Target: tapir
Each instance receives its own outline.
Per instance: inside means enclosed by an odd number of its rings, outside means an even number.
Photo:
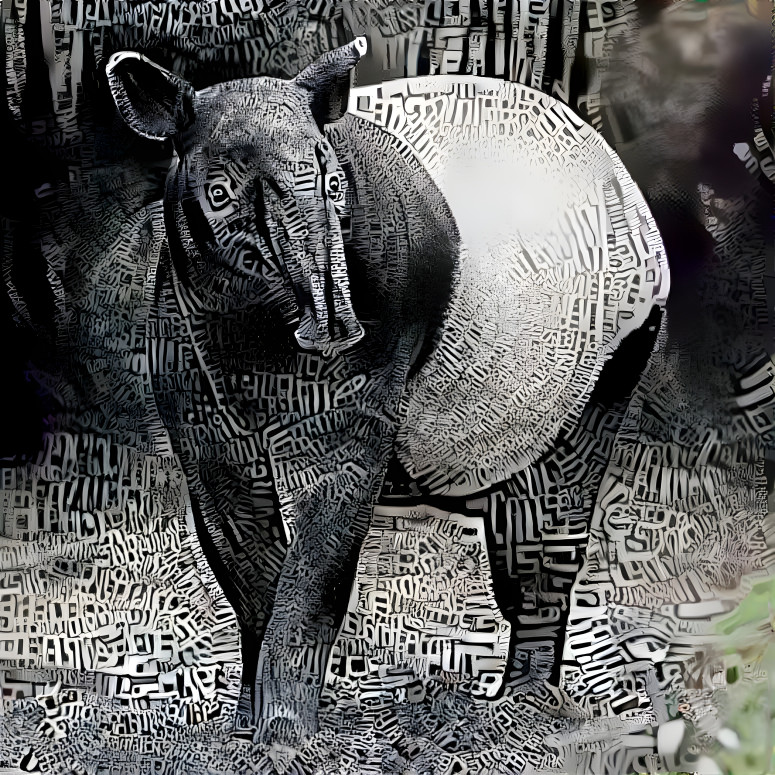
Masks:
[[[476,213],[486,225],[489,184],[446,186],[402,138],[376,122],[347,113],[351,73],[367,45],[359,39],[324,55],[290,80],[259,77],[231,81],[196,91],[187,81],[137,53],[121,52],[110,58],[106,74],[118,111],[130,128],[143,137],[171,142],[174,153],[163,199],[165,242],[156,272],[150,361],[156,401],[186,475],[197,530],[204,552],[241,625],[244,682],[251,690],[253,720],[292,742],[314,735],[328,658],[346,607],[360,549],[389,464],[397,464],[427,495],[472,496],[523,469],[549,449],[560,428],[579,417],[606,362],[666,299],[669,277],[661,243],[645,203],[612,151],[566,108],[546,96],[540,106],[557,131],[594,145],[594,163],[572,163],[559,149],[547,157],[560,187],[531,201],[531,176],[518,176],[500,183],[500,201],[520,200],[520,219],[500,218],[501,241],[475,238]],[[561,351],[560,339],[533,350],[519,316],[536,315],[543,294],[526,295],[526,288],[545,288],[554,301],[564,293],[606,296],[611,314],[583,323],[584,314],[566,318],[597,331],[584,352]],[[570,168],[582,170],[599,196],[594,207],[584,200],[586,222],[572,220],[579,188]],[[557,238],[555,248],[543,250],[534,225],[540,222]],[[523,111],[514,127],[529,133],[542,117]],[[557,368],[576,375],[564,390],[550,381]],[[597,280],[618,268],[627,288]],[[568,290],[581,274],[591,278],[584,292]],[[551,331],[561,310],[550,308],[543,324]],[[487,156],[487,143],[476,141],[466,151]],[[544,391],[530,382],[543,369]],[[520,413],[532,405],[536,412],[529,423]]]

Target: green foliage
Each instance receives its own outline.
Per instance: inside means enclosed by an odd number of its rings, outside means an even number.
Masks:
[[[768,775],[775,772],[775,636],[773,632],[775,621],[775,578],[755,586],[735,610],[717,624],[717,630],[725,657],[727,684],[724,703],[725,726],[737,735],[740,745],[722,746],[714,758],[722,769],[731,775]]]

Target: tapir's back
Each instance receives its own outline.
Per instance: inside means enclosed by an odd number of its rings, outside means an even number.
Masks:
[[[405,422],[399,435],[398,452],[407,470],[437,492],[473,492],[505,478],[536,459],[550,445],[562,427],[569,428],[578,420],[603,364],[626,335],[644,323],[653,305],[664,303],[670,280],[659,235],[642,197],[617,156],[592,129],[556,100],[526,87],[479,78],[446,76],[397,82],[354,90],[349,107],[357,115],[389,129],[423,164],[448,201],[464,246],[445,318],[436,347],[409,384],[404,399]]]

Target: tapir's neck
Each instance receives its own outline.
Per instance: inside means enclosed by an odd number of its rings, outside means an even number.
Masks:
[[[187,287],[189,256],[184,242],[190,242],[186,235],[182,234],[180,228],[183,223],[182,210],[179,200],[179,162],[175,158],[167,177],[163,205],[164,223],[171,262],[171,268],[178,298],[181,303],[181,311],[184,315],[188,315],[193,311],[195,306]]]

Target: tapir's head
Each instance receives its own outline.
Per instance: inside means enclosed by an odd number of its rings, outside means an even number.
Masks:
[[[339,214],[344,204],[346,181],[323,130],[325,124],[340,119],[345,112],[351,71],[367,45],[360,39],[324,55],[289,82],[263,77],[232,81],[196,92],[188,82],[136,53],[124,52],[112,56],[106,69],[111,91],[122,118],[138,135],[157,140],[172,139],[177,156],[165,194],[165,215],[170,251],[189,306],[218,313],[258,304],[280,315],[285,322],[296,325],[296,338],[302,347],[329,353],[356,343],[364,334],[351,305]]]

